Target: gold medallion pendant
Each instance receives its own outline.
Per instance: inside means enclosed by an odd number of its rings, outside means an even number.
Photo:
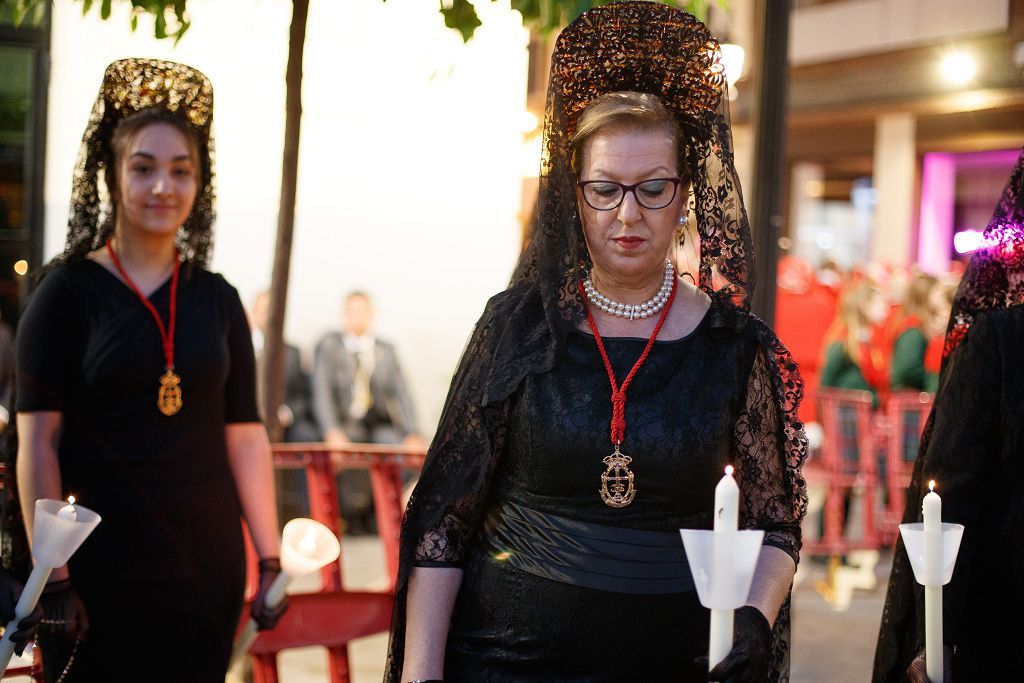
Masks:
[[[629,468],[632,458],[621,453],[617,444],[614,453],[602,459],[608,468],[601,476],[600,496],[605,504],[614,508],[622,508],[630,505],[634,498],[636,493],[634,486],[634,474]]]
[[[170,368],[160,378],[160,386],[157,403],[159,411],[166,416],[172,416],[179,412],[182,406],[182,394],[180,386],[180,377],[176,374]]]

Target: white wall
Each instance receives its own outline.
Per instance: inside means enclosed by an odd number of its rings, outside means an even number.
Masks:
[[[432,434],[457,358],[487,298],[505,286],[518,253],[522,154],[521,114],[525,107],[527,34],[507,1],[477,3],[484,23],[468,46],[442,22],[437,3],[420,0],[312,0],[307,34],[298,199],[286,335],[308,353],[321,334],[336,325],[341,297],[351,289],[364,289],[377,300],[379,335],[396,343],[416,400],[422,429]],[[82,18],[80,3],[59,0],[54,4],[46,177],[46,257],[63,247],[71,175],[82,132],[107,63],[126,56],[155,56],[186,62],[204,71],[214,83],[218,215],[213,266],[237,286],[246,302],[269,283],[276,222],[284,116],[284,80],[291,3],[287,0],[249,0],[246,16],[238,17],[239,3],[190,0],[192,26],[178,46],[151,38],[151,24],[143,20],[136,34],[129,31],[125,4],[115,3],[115,16],[103,23],[94,12]]]
[[[960,0],[846,0],[799,8],[792,13],[789,53],[790,64],[799,65],[900,49],[931,42],[955,43],[956,38],[1002,31],[1009,26],[1009,0],[975,0],[971,3]]]

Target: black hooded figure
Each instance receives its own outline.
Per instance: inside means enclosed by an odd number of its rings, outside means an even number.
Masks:
[[[904,522],[921,522],[923,498],[932,479],[942,499],[942,521],[963,524],[965,529],[952,580],[943,589],[943,634],[948,664],[944,670],[948,681],[1016,680],[1021,674],[1012,668],[1012,654],[1020,645],[1023,630],[1013,625],[1024,609],[1024,368],[1018,353],[1024,343],[1024,155],[1023,150],[954,298],[946,339],[939,389],[924,432],[907,497]],[[916,582],[901,540],[894,556],[875,657],[873,681],[881,683],[907,680],[909,666],[911,680],[924,681],[924,591]]]

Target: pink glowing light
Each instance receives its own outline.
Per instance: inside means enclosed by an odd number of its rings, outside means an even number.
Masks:
[[[967,254],[975,251],[981,246],[983,239],[983,232],[975,230],[965,230],[955,234],[953,239],[954,247],[958,254]]]

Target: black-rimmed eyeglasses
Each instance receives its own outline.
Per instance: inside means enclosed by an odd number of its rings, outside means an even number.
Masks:
[[[613,210],[619,207],[627,192],[632,192],[636,201],[641,207],[652,210],[664,208],[672,203],[680,185],[683,181],[680,177],[649,179],[633,185],[627,185],[608,180],[585,180],[577,183],[587,204],[595,210],[604,211]]]

